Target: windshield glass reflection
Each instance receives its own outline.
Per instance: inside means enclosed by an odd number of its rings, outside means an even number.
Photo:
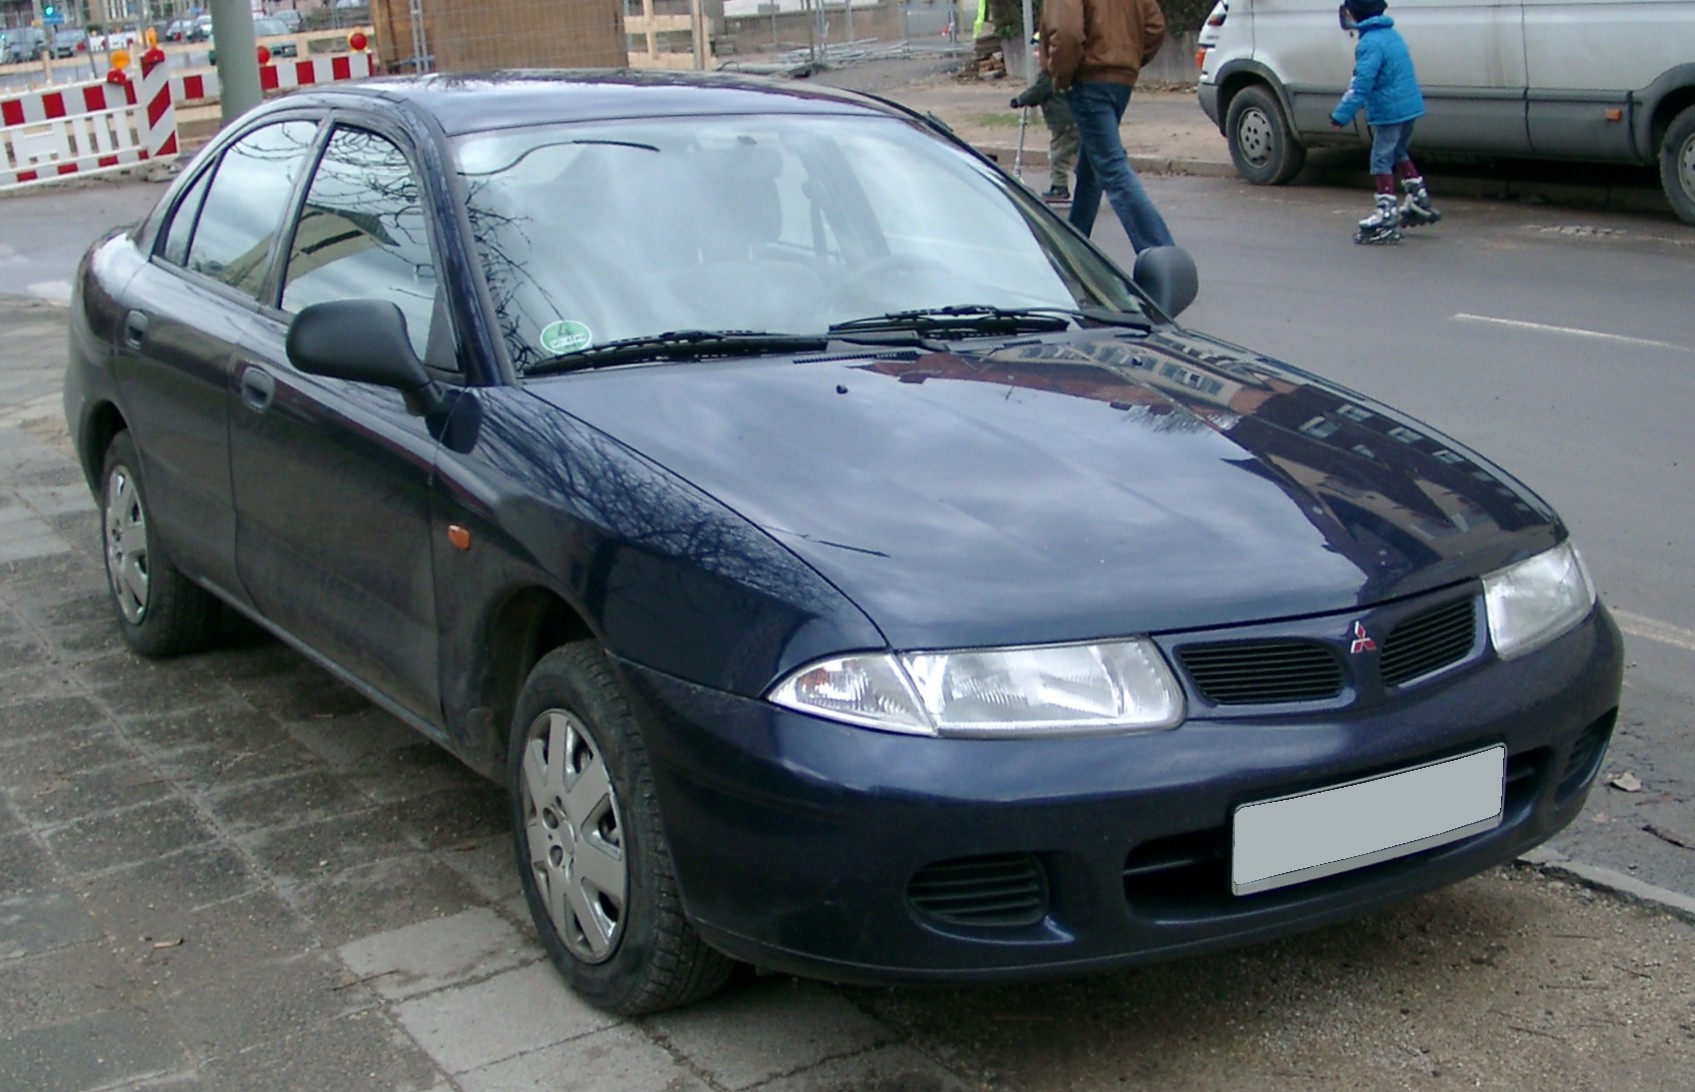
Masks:
[[[892,311],[969,303],[1014,308],[1087,306],[1136,311],[1140,308],[1126,280],[1040,208],[962,151],[894,118],[751,116],[610,122],[474,134],[456,142],[473,234],[510,355],[517,368],[615,340],[687,328],[822,334],[831,324]]]

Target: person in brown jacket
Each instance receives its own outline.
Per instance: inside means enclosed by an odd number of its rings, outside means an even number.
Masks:
[[[1081,136],[1081,152],[1069,221],[1087,236],[1092,231],[1103,190],[1136,250],[1174,244],[1170,231],[1131,166],[1118,130],[1141,68],[1155,55],[1165,38],[1167,24],[1156,0],[1044,0],[1038,23],[1044,65],[1072,111]]]

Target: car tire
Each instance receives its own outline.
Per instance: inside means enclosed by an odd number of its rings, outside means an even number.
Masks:
[[[1226,130],[1232,160],[1239,174],[1249,182],[1259,185],[1281,185],[1293,179],[1306,163],[1306,148],[1295,139],[1281,104],[1268,87],[1256,85],[1241,90],[1232,99],[1227,113]]]
[[[1662,143],[1660,157],[1660,170],[1663,188],[1674,211],[1686,223],[1695,224],[1695,106],[1689,106],[1677,115],[1668,129]]]
[[[555,966],[577,994],[599,1008],[629,1017],[673,1008],[708,996],[729,981],[735,962],[707,946],[685,919],[643,742],[628,701],[602,649],[593,641],[566,645],[545,655],[529,674],[515,711],[508,757],[508,780],[517,863],[531,917]]]
[[[138,454],[129,432],[119,432],[107,448],[102,471],[100,500],[103,555],[110,594],[123,638],[138,654],[156,658],[197,651],[213,643],[222,613],[218,599],[177,570],[162,547],[150,511]]]

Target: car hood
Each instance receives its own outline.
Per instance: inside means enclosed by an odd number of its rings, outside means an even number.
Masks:
[[[531,381],[530,390],[716,497],[781,542],[861,607],[895,648],[973,647],[1194,629],[1353,609],[1469,579],[1559,541],[1564,531],[1542,500],[1481,458],[1414,420],[1295,368],[1198,335],[1168,328],[1153,335],[1088,332],[1010,343],[982,351],[896,351],[640,366]]]

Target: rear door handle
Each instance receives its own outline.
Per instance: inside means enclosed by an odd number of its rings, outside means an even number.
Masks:
[[[138,310],[132,310],[126,313],[124,324],[124,334],[128,345],[134,348],[140,347],[149,324],[149,319],[146,313]]]
[[[240,382],[241,398],[244,404],[255,411],[262,413],[269,409],[274,396],[275,386],[274,378],[260,366],[250,365],[241,372]]]

